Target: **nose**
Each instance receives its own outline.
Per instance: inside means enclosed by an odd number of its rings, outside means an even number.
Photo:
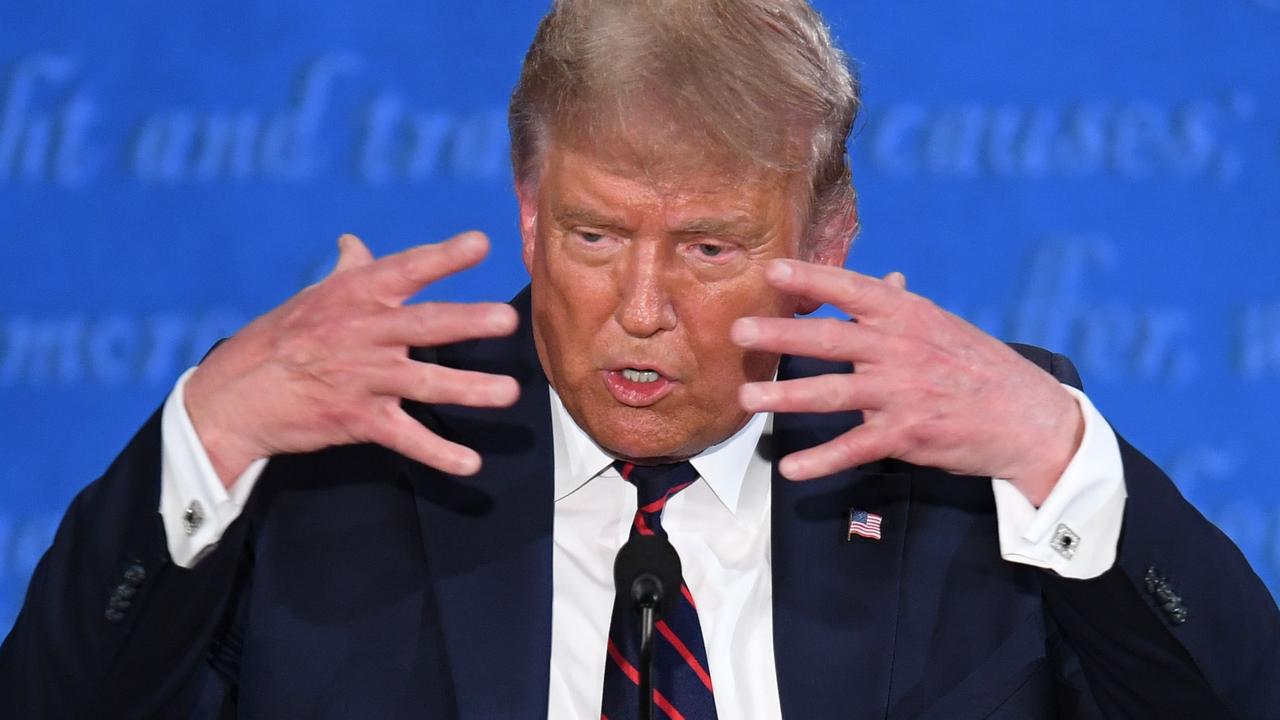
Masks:
[[[672,280],[669,268],[671,259],[659,242],[631,242],[619,279],[620,287],[620,301],[615,314],[617,322],[628,335],[639,338],[650,337],[662,331],[675,329],[677,319],[670,286]]]

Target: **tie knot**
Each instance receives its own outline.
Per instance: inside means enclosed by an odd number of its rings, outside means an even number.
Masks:
[[[660,528],[662,510],[669,498],[690,485],[698,478],[698,473],[688,461],[662,465],[638,465],[620,460],[614,462],[614,466],[625,480],[633,484],[637,490],[637,520],[655,529]]]

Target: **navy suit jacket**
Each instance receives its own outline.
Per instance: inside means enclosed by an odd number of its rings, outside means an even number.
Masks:
[[[548,386],[533,349],[527,291],[515,300],[522,328],[511,338],[450,346],[421,356],[447,365],[513,375],[523,387],[519,402],[506,411],[408,406],[423,423],[483,454],[485,468],[473,478],[447,477],[372,444],[273,458],[244,513],[193,570],[171,563],[158,513],[160,449],[159,412],[146,424],[104,475],[77,496],[34,574],[23,610],[0,652],[0,713],[5,717],[529,718],[546,715],[551,641],[553,464]],[[1188,504],[1158,468],[1121,440],[1129,498],[1117,564],[1097,580],[1075,581],[1000,559],[990,482],[887,460],[801,484],[773,477],[772,554],[775,659],[782,709],[787,718],[1280,717],[1280,612],[1236,548]],[[779,415],[764,448],[775,457],[828,440],[859,422],[859,414]],[[845,539],[850,506],[883,515],[882,540]],[[1080,383],[1069,363],[1041,349],[1018,349],[1064,382]],[[783,358],[782,379],[852,368],[809,360]]]

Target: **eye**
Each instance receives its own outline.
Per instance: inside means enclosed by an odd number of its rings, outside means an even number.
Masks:
[[[578,246],[592,251],[610,248],[616,245],[616,238],[608,233],[594,230],[576,228],[571,231],[570,235]]]
[[[712,265],[722,265],[732,262],[736,256],[737,245],[731,242],[716,240],[691,241],[684,246],[684,251],[692,260]]]

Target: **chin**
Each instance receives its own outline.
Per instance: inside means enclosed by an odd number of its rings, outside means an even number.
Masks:
[[[656,463],[680,461],[694,456],[723,439],[722,437],[707,437],[708,423],[690,418],[676,417],[650,409],[639,409],[624,407],[614,407],[598,411],[582,426],[598,445],[611,454],[627,460]],[[726,438],[733,433],[732,429],[722,435]]]
[[[611,454],[623,459],[639,461],[651,460],[656,461],[683,459],[680,451],[688,442],[688,438],[681,438],[679,432],[674,432],[671,423],[652,411],[620,407],[597,410],[582,426],[596,443]]]

